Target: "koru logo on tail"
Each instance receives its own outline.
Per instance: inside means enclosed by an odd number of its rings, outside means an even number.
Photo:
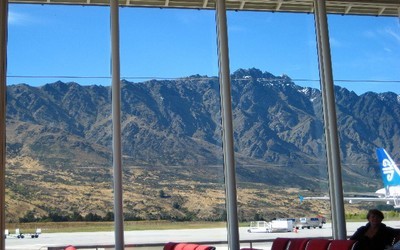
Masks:
[[[387,159],[384,159],[382,162],[382,170],[384,175],[385,173],[387,181],[392,181],[392,180],[394,176],[395,169],[394,162],[391,161]]]

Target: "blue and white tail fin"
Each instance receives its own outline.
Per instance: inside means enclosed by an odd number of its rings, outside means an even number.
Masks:
[[[382,176],[383,183],[386,190],[388,190],[390,186],[399,186],[400,184],[400,171],[397,165],[386,151],[385,149],[381,148],[377,148],[376,152],[381,172]]]

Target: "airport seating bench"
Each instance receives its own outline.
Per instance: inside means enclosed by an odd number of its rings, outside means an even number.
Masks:
[[[353,250],[358,242],[354,240],[335,240],[320,238],[276,238],[273,242],[271,250]]]
[[[354,250],[354,249],[358,241],[350,240],[336,240],[321,238],[276,238],[271,246],[271,250]],[[165,244],[163,250],[216,250],[215,246],[210,246],[191,243],[182,243],[170,242]],[[246,250],[249,248],[243,248],[240,250]]]
[[[180,243],[170,242],[165,244],[163,250],[215,250],[216,248],[212,246],[203,245],[190,243]]]

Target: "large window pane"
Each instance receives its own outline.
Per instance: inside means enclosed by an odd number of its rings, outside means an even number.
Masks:
[[[92,233],[77,233],[56,239],[59,245],[79,244],[77,238],[88,237],[84,245],[113,245],[113,200],[110,54],[109,7],[18,5],[10,4],[8,57],[6,213],[10,236],[17,237],[14,230],[18,228],[28,236],[38,228],[42,228],[42,234],[54,238],[54,230],[96,231]],[[125,240],[126,245],[156,243],[160,246],[169,241],[216,242],[227,240],[220,104],[214,11],[143,8],[120,8],[121,55],[122,133]],[[274,219],[294,219],[294,232],[286,234],[294,237],[303,233],[331,237],[329,200],[301,201],[302,196],[329,197],[324,132],[313,15],[239,11],[228,13],[229,44],[239,216],[241,247],[266,248],[265,240],[276,238],[277,234],[255,234],[248,231],[251,221],[267,221],[271,226]],[[391,215],[396,215],[392,204],[365,202],[354,203],[349,197],[359,197],[383,187],[381,172],[375,154],[376,148],[384,148],[397,162],[400,134],[399,79],[400,33],[397,18],[385,18],[329,15],[329,26],[335,86],[346,215],[347,220],[363,218],[369,208],[376,207],[383,210],[390,225]],[[314,218],[326,217],[328,223],[309,231],[300,224],[302,217]],[[7,247],[31,248],[32,242],[6,240]],[[35,243],[43,247],[51,244],[47,237],[39,237]],[[103,231],[101,241],[93,237]]]
[[[127,182],[124,190],[126,214],[140,220],[161,220],[169,227],[184,229],[183,234],[175,233],[169,236],[168,241],[227,241],[225,222],[226,218],[221,140],[221,127],[219,90],[215,35],[214,12],[210,11],[126,8],[121,10],[121,73],[123,77],[122,108],[123,149],[125,158]],[[211,235],[205,230],[192,229],[194,227],[216,227]],[[161,239],[139,238],[139,242],[152,243]],[[191,238],[187,238],[186,234],[190,234]]]
[[[107,8],[73,6],[31,5],[11,5],[9,18],[8,60],[7,133],[6,194],[6,222],[11,238],[6,240],[6,248],[19,248],[32,249],[32,245],[47,246],[56,244],[45,235],[52,237],[51,233],[59,230],[68,231],[96,231],[106,226],[110,232],[113,228],[111,222],[106,225],[86,227],[85,223],[96,221],[111,221],[113,212],[112,176],[110,170],[112,165],[111,144],[111,110],[109,61],[110,57],[109,30],[109,12]],[[14,241],[18,227],[27,238],[40,227],[42,235],[35,242],[27,240],[21,241]],[[59,237],[58,245],[77,244],[75,237]],[[113,234],[103,236],[105,242],[109,244],[113,242]],[[94,243],[88,240],[87,244]]]
[[[328,195],[327,174],[321,100],[321,94],[319,90],[317,59],[313,16],[301,14],[281,14],[250,12],[232,12],[229,16],[229,27],[231,60],[233,102],[238,186],[239,212],[239,220],[250,225],[250,221],[265,221],[273,223],[273,219],[290,218],[296,220],[292,223],[301,228],[309,225],[300,224],[300,218],[323,216],[330,219],[330,209],[329,202],[300,202],[299,195],[321,194]],[[331,235],[331,227],[324,225],[316,235],[325,236]],[[256,235],[241,229],[241,239],[254,239]],[[270,234],[269,238],[275,238],[276,234]],[[266,235],[258,235],[260,239]]]
[[[398,97],[400,90],[399,82],[400,78],[400,64],[399,60],[400,52],[400,32],[398,18],[383,18],[360,16],[329,16],[330,38],[331,43],[333,72],[336,89],[335,89],[343,174],[344,193],[346,197],[357,195],[362,198],[368,195],[374,198],[376,190],[384,188],[383,180],[386,179],[379,166],[376,152],[377,148],[385,148],[396,163],[399,157],[399,107]],[[386,215],[388,225],[390,220],[399,220],[390,215],[389,211],[395,214],[393,207],[393,198],[388,202],[363,202],[345,205],[347,219],[364,218],[368,209],[373,208],[382,209]]]

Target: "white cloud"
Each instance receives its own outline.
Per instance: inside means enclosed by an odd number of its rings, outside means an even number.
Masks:
[[[391,29],[386,29],[385,32],[390,36],[396,40],[396,41],[400,43],[400,32],[396,32]]]
[[[244,26],[238,25],[230,25],[229,27],[228,25],[228,30],[234,32],[246,32],[247,30]]]
[[[367,38],[373,38],[375,39],[377,35],[376,33],[370,30],[367,30],[363,32],[363,35]]]
[[[343,45],[339,40],[333,37],[329,37],[330,46],[333,47],[342,47]]]
[[[11,25],[27,25],[32,23],[33,21],[33,20],[29,15],[22,13],[15,12],[13,11],[9,11],[8,14],[8,24]]]
[[[393,49],[387,48],[389,47],[384,47],[384,51],[390,53],[394,52],[391,50]]]

